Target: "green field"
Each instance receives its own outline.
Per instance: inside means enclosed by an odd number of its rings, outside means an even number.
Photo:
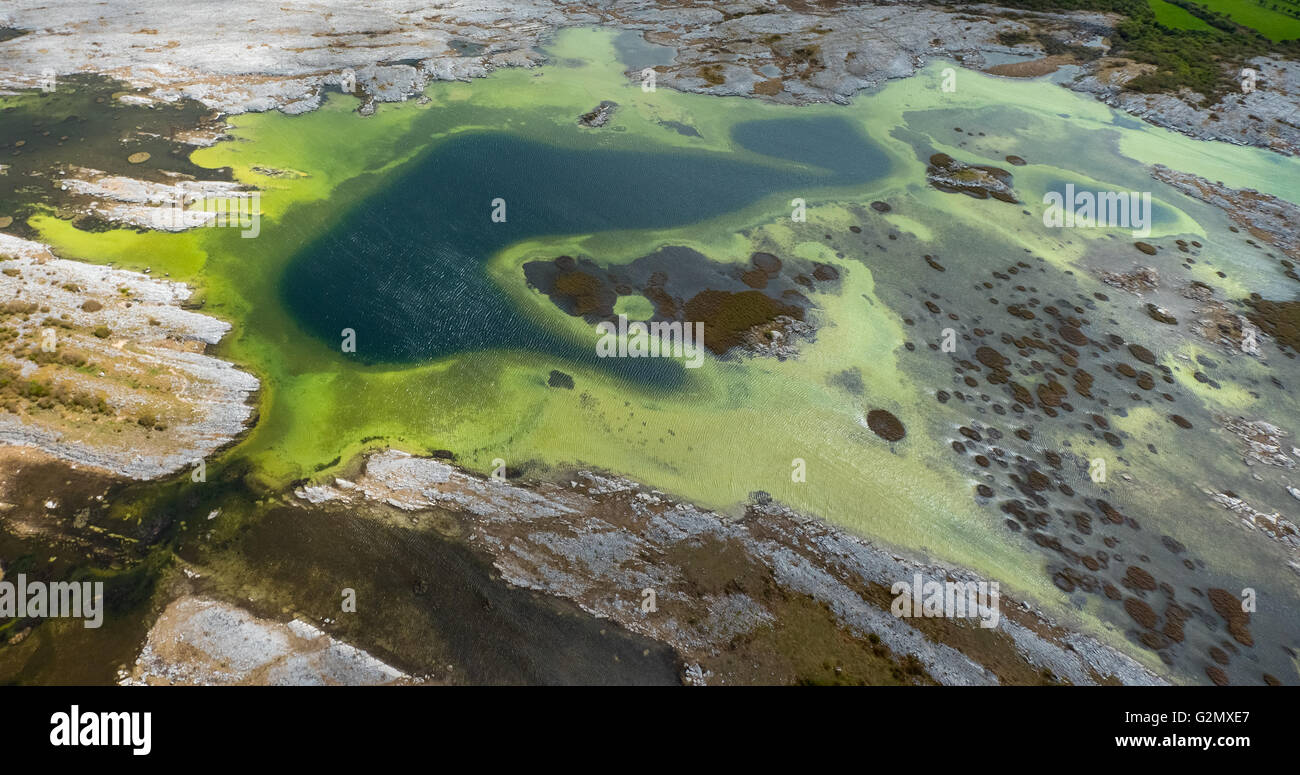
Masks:
[[[1172,29],[1195,30],[1208,30],[1213,29],[1208,23],[1181,7],[1162,0],[1147,0],[1158,22],[1164,26]]]
[[[1264,0],[1263,4],[1250,0],[1198,0],[1198,4],[1223,15],[1242,25],[1252,28],[1273,41],[1282,41],[1300,38],[1300,19],[1282,12],[1283,10],[1300,11],[1300,5],[1288,0]],[[1152,0],[1153,9],[1161,23],[1165,23],[1160,11],[1154,7],[1159,0]]]

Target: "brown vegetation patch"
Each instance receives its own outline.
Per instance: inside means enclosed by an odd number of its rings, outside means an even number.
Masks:
[[[780,315],[802,320],[805,313],[801,307],[782,303],[758,291],[731,292],[714,290],[704,290],[686,302],[684,312],[686,321],[704,323],[704,339],[706,347],[716,354],[721,354],[741,343],[744,334],[752,328],[775,321]]]
[[[887,410],[879,409],[872,409],[867,416],[868,427],[880,437],[891,442],[901,440],[907,434],[904,425],[896,416]]]
[[[1247,303],[1251,310],[1245,316],[1260,329],[1274,338],[1279,344],[1287,347],[1294,351],[1300,351],[1300,301],[1271,301],[1262,298],[1253,293]]]

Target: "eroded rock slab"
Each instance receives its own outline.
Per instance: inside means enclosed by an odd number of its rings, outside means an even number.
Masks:
[[[188,596],[172,601],[155,622],[133,669],[119,680],[124,685],[387,685],[416,683],[416,679],[362,651],[332,637],[311,624],[296,619],[285,623],[259,618],[235,606],[206,598]]]
[[[260,388],[257,378],[205,353],[230,330],[230,324],[181,307],[192,294],[186,285],[132,272],[57,258],[42,244],[0,234],[0,408],[0,443],[34,446],[70,462],[138,479],[155,478],[195,463],[231,441],[244,430],[254,413],[249,398]]]
[[[72,168],[60,183],[63,190],[70,193],[80,212],[108,222],[140,228],[168,231],[181,231],[199,227],[238,222],[241,213],[247,215],[245,226],[250,228],[252,216],[258,213],[251,198],[257,193],[237,183],[222,181],[198,181],[179,176],[171,183],[145,181],[86,168]],[[220,204],[220,213],[214,206]]]

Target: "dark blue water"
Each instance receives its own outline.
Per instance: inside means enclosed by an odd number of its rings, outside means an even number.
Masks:
[[[594,344],[556,336],[514,306],[485,273],[485,261],[508,244],[535,236],[678,226],[739,209],[773,192],[868,182],[888,172],[886,155],[842,119],[761,121],[738,126],[733,137],[743,147],[793,164],[742,162],[730,154],[672,153],[561,149],[503,133],[472,134],[449,140],[300,251],[289,263],[280,290],[287,306],[308,330],[336,347],[345,328],[356,330],[357,357],[368,363],[416,362],[465,351],[520,347],[602,367],[642,381],[675,383],[682,366],[669,359],[597,359]],[[491,222],[493,199],[506,200],[506,223]]]

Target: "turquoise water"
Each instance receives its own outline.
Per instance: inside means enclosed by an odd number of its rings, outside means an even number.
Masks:
[[[357,356],[365,362],[417,362],[461,352],[497,348],[522,348],[606,367],[628,377],[659,382],[680,373],[680,363],[656,359],[596,359],[592,343],[565,340],[516,307],[484,271],[487,260],[510,243],[538,236],[671,227],[737,210],[779,190],[868,182],[889,172],[886,155],[844,120],[824,118],[754,122],[736,127],[733,140],[752,154],[647,153],[592,149],[561,149],[503,133],[474,134],[449,141],[302,249],[287,268],[281,289],[285,303],[306,329],[333,345],[340,342],[343,328],[356,331]],[[504,199],[506,222],[493,222],[493,201]]]

